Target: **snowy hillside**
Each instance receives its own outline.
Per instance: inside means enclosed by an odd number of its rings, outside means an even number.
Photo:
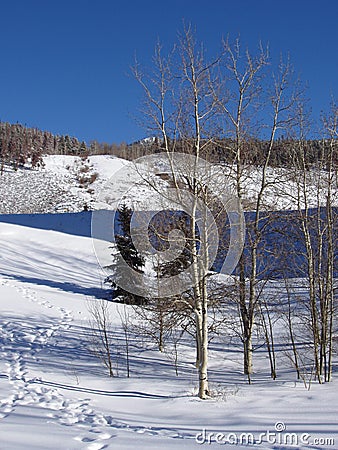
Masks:
[[[36,169],[20,168],[16,171],[8,167],[0,177],[0,214],[74,212],[78,212],[88,209],[99,209],[103,206],[98,201],[102,187],[118,171],[129,163],[122,159],[107,155],[100,155],[83,158],[76,156],[48,155],[43,158],[44,166]],[[262,208],[270,210],[297,209],[297,201],[296,197],[297,187],[295,180],[290,180],[290,175],[287,169],[269,169],[267,173],[267,188]],[[243,206],[245,210],[250,210],[260,188],[261,176],[261,170],[254,167],[245,168],[243,179]],[[318,199],[317,194],[318,186],[309,173],[308,188],[308,207],[316,207]],[[221,182],[227,181],[230,187],[233,182],[232,168],[226,165],[216,169],[217,176],[221,176]],[[122,192],[132,188],[136,181],[132,178],[123,180]],[[152,192],[144,195],[146,206],[156,208]],[[333,205],[338,206],[338,185],[336,181],[332,197]],[[140,187],[137,187],[137,196],[140,197]],[[120,192],[115,196],[120,200]],[[325,201],[324,196],[320,201]]]
[[[44,166],[37,169],[20,168],[16,171],[8,167],[0,178],[0,194],[1,198],[0,209],[0,214],[72,212],[78,212],[88,208],[95,208],[96,195],[103,183],[113,175],[123,164],[123,160],[108,156],[93,156],[88,159],[72,156],[50,155],[43,158]]]
[[[99,299],[102,274],[96,262],[90,238],[73,234],[32,228],[21,225],[0,223],[1,264],[0,271],[0,321],[0,448],[8,450],[85,449],[193,449],[210,440],[217,447],[217,439],[239,444],[235,448],[281,449],[286,448],[336,448],[332,441],[338,442],[337,413],[338,392],[336,380],[321,386],[313,382],[310,391],[295,376],[294,370],[281,369],[275,382],[270,379],[265,352],[258,351],[255,355],[255,373],[251,387],[241,373],[241,350],[230,337],[212,342],[210,348],[210,380],[214,398],[205,402],[194,397],[197,382],[194,361],[193,343],[187,338],[181,345],[176,377],[172,352],[159,353],[152,344],[136,333],[130,334],[130,378],[126,376],[126,355],[124,335],[121,319],[132,310],[123,310],[121,305],[111,304],[114,346],[114,378],[109,378],[104,367],[88,349],[90,332],[90,305]],[[282,444],[287,438],[287,433],[294,433],[298,443],[292,447]],[[284,359],[283,345],[279,345],[278,358]]]

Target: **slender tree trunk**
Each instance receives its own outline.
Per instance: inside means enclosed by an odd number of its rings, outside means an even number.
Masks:
[[[291,342],[294,361],[295,369],[296,367],[297,378],[299,381],[300,377],[300,369],[298,360],[298,356],[295,339],[294,334],[292,321],[291,300],[291,294],[290,289],[288,285],[288,281],[286,280],[285,279],[285,283],[287,294],[288,302],[287,323]]]
[[[277,378],[276,370],[276,366],[275,349],[274,345],[273,326],[268,305],[265,300],[261,305],[260,303],[260,310],[262,323],[264,332],[265,340],[267,347],[269,359],[270,367],[270,373],[273,380]],[[265,313],[267,316],[267,321],[265,318]],[[263,310],[263,306],[264,304],[264,312]]]
[[[201,291],[202,295],[201,304],[201,319],[200,323],[201,341],[200,358],[198,370],[199,374],[199,396],[201,399],[205,399],[209,396],[208,375],[208,317],[207,310],[208,306],[206,280],[202,278],[201,283]]]

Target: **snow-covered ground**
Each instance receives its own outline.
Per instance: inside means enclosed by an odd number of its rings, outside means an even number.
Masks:
[[[0,179],[0,214],[74,212],[78,212],[88,208],[95,209],[95,202],[102,185],[118,170],[122,167],[125,161],[115,157],[100,155],[84,159],[76,156],[62,155],[51,155],[43,157],[44,165],[38,169],[20,168],[16,171],[7,166]]]
[[[87,158],[65,155],[48,155],[43,158],[44,166],[37,169],[19,168],[16,172],[7,166],[0,179],[0,214],[33,213],[78,212],[88,209],[94,210],[102,208],[102,189],[109,180],[122,168],[126,166],[131,167],[131,171],[120,172],[120,185],[116,198],[121,200],[122,194],[132,188],[136,194],[136,199],[141,200],[150,208],[156,208],[159,198],[147,188],[146,183],[142,186],[135,184],[133,164],[122,159],[107,155],[95,155]],[[267,172],[267,187],[262,208],[270,210],[297,209],[297,173],[292,180],[288,169],[269,168]],[[261,177],[261,170],[254,167],[247,167],[243,173],[243,206],[245,210],[250,210],[254,205],[253,201],[260,189]],[[318,203],[318,190],[324,189],[324,172],[321,180],[315,180],[310,171],[307,179],[308,207],[317,207]],[[216,185],[226,185],[231,186],[233,182],[233,168],[227,166],[215,166]],[[334,206],[338,206],[338,182],[336,178],[333,188],[331,200]],[[326,199],[324,190],[319,196],[323,205]],[[156,177],[158,186],[161,182],[160,178]],[[163,165],[159,159],[159,168]],[[116,182],[112,188],[116,189]]]
[[[248,385],[241,371],[242,362],[240,347],[225,339],[210,344],[210,381],[215,397],[205,402],[195,397],[197,385],[192,341],[185,340],[180,349],[177,377],[170,354],[158,352],[155,347],[134,332],[130,338],[130,378],[126,376],[125,347],[121,323],[122,305],[110,304],[114,330],[114,361],[118,358],[118,367],[114,366],[117,377],[109,378],[104,367],[89,350],[89,305],[99,300],[102,275],[95,258],[90,237],[39,229],[12,224],[0,223],[0,443],[0,448],[5,450],[40,449],[188,449],[220,446],[238,448],[276,449],[293,448],[338,448],[338,426],[337,415],[338,393],[336,365],[333,382],[320,386],[313,382],[309,391],[296,378],[294,371],[283,365],[276,381],[270,380],[266,352],[258,350],[254,357],[255,372],[252,385]],[[74,230],[79,226],[74,220]]]
[[[262,348],[255,350],[253,384],[249,386],[242,372],[241,345],[228,334],[210,343],[210,382],[213,398],[203,402],[196,397],[197,384],[193,343],[187,336],[180,345],[177,377],[172,350],[162,353],[134,328],[130,332],[130,378],[127,377],[125,340],[122,318],[134,312],[127,306],[110,303],[114,344],[114,378],[108,378],[106,369],[89,349],[91,345],[90,308],[107,295],[107,288],[102,282],[105,276],[97,262],[85,215],[42,215],[38,228],[34,217],[12,216],[0,223],[0,450],[89,449],[191,449],[201,447],[222,447],[270,449],[299,448],[305,449],[338,448],[338,414],[337,363],[335,359],[332,382],[321,386],[314,382],[305,387],[303,381],[297,381],[295,372],[285,361],[285,342],[281,339],[276,343],[278,380],[271,381],[266,351]],[[101,188],[127,162],[108,156],[93,156],[86,160],[69,156],[49,156],[44,158],[45,168],[32,171],[26,168],[14,172],[7,168],[0,180],[1,213],[75,212],[99,207],[98,199]],[[281,196],[287,183],[280,174],[274,172],[270,174],[282,183],[271,192],[270,197],[278,202],[275,206],[292,207],[292,202],[284,204]],[[257,188],[257,177],[253,170],[247,182],[247,201]]]

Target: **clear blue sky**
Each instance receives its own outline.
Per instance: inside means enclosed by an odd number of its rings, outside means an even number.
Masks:
[[[183,20],[196,26],[199,39],[203,41],[210,52],[217,51],[221,37],[229,34],[233,38],[240,34],[242,43],[254,49],[259,40],[269,44],[271,52],[277,59],[281,52],[290,53],[293,64],[303,81],[307,82],[314,112],[318,113],[328,107],[331,92],[338,98],[338,1],[334,0],[254,0],[173,0],[169,1],[139,0],[0,0],[1,23],[0,28],[1,58],[0,83],[0,120],[20,123],[61,134],[70,134],[88,142],[92,139],[108,142],[134,141],[145,136],[145,131],[136,125],[133,116],[140,103],[141,92],[129,72],[136,52],[139,61],[147,64],[152,56],[154,45],[158,38],[165,44],[171,45],[175,40]]]

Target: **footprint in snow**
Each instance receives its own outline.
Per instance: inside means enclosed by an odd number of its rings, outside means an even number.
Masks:
[[[87,447],[87,450],[101,450],[105,448],[107,448],[107,444],[108,443],[104,442],[112,438],[114,438],[117,436],[107,433],[99,433],[96,438],[90,437],[86,437],[78,436],[74,438],[76,440],[83,443],[88,443]]]
[[[101,450],[108,447],[107,446],[107,445],[102,443],[96,442],[92,442],[94,443],[89,444],[87,447],[88,450]]]

